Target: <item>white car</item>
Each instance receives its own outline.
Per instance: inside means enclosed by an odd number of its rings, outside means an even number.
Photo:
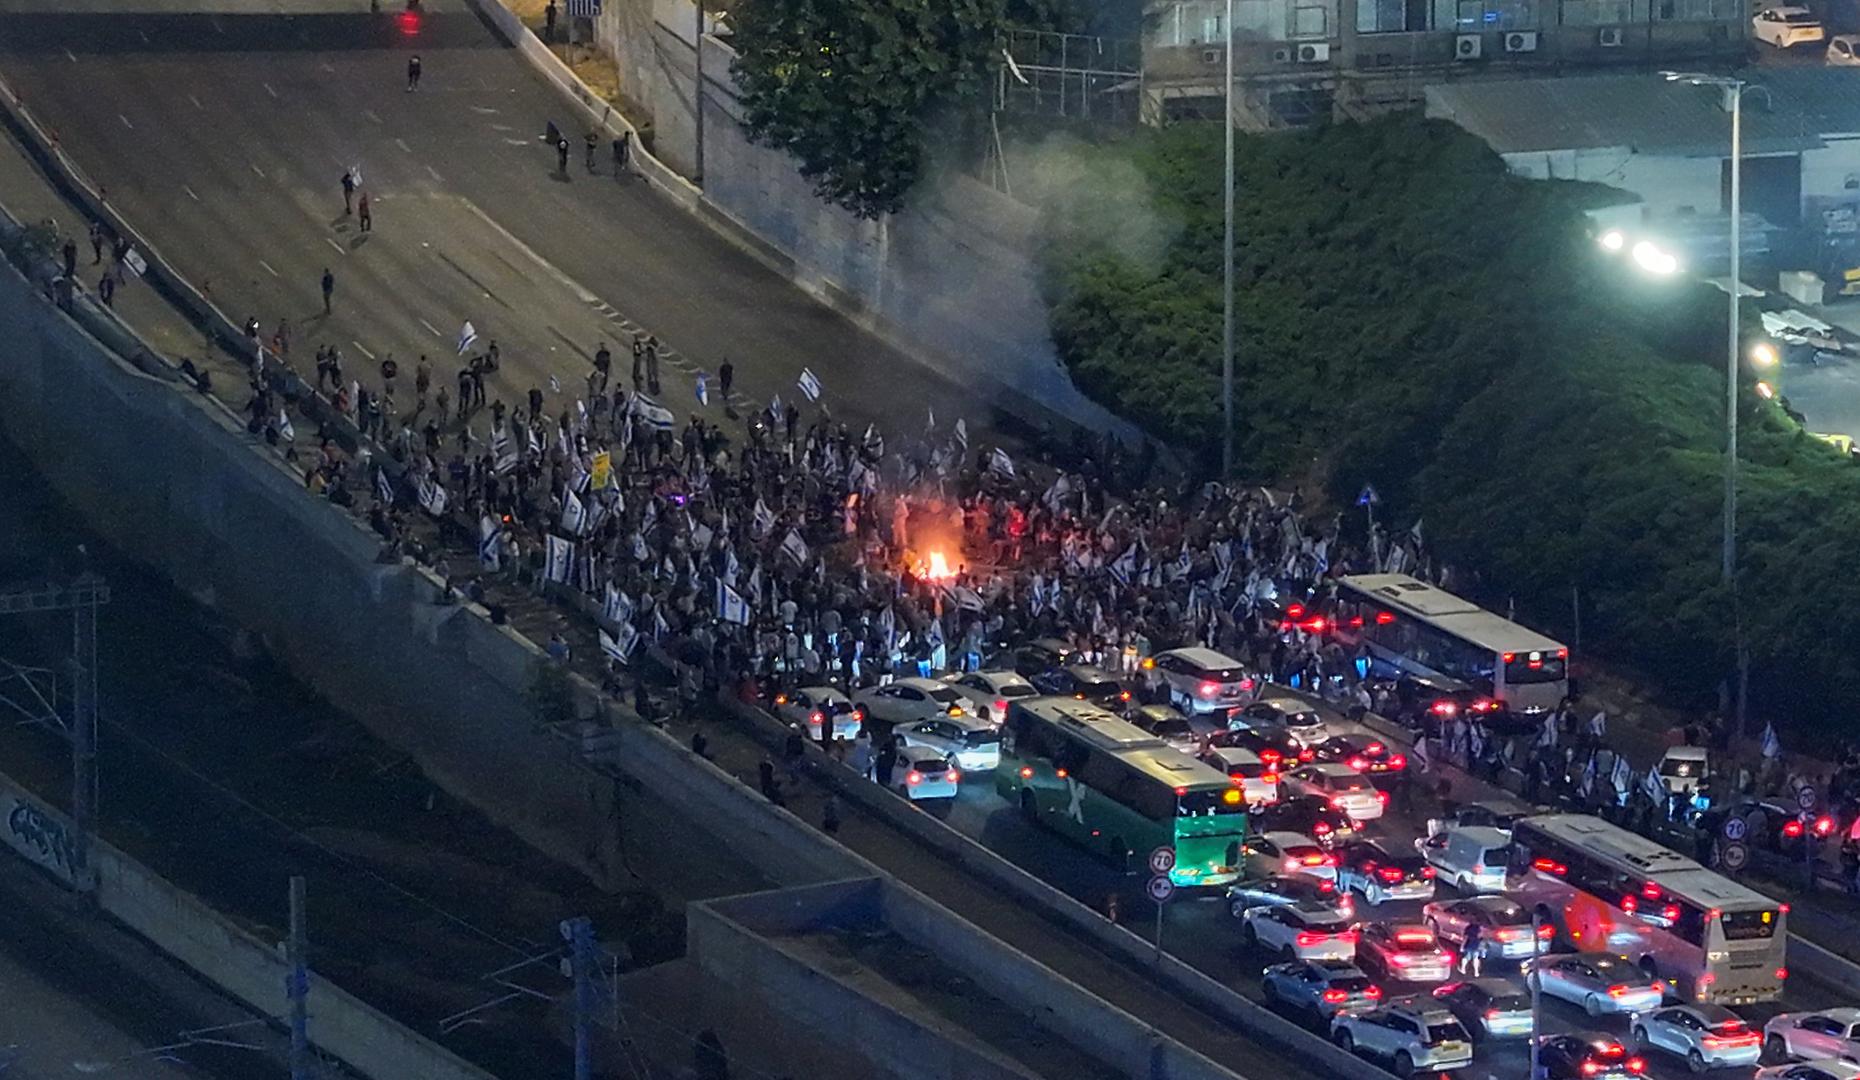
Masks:
[[[1299,699],[1283,697],[1259,700],[1230,715],[1229,726],[1240,728],[1262,728],[1283,730],[1304,747],[1313,747],[1328,738],[1331,733],[1322,717],[1311,707]]]
[[[1448,827],[1415,842],[1416,851],[1437,871],[1439,879],[1467,892],[1502,893],[1506,887],[1506,875],[1511,849],[1511,837],[1508,831],[1491,827],[1476,826],[1457,828]]]
[[[1345,813],[1353,820],[1359,822],[1380,818],[1384,812],[1388,793],[1378,791],[1370,781],[1346,764],[1338,763],[1313,763],[1300,766],[1282,775],[1282,789],[1289,795],[1314,795],[1327,799],[1332,807]]]
[[[1860,66],[1860,34],[1837,34],[1829,39],[1825,57],[1826,64],[1833,66]]]
[[[1315,904],[1255,906],[1244,913],[1241,934],[1243,943],[1278,955],[1285,960],[1349,960],[1355,956],[1357,934],[1351,919],[1331,905]]]
[[[1658,772],[1669,794],[1693,795],[1705,780],[1709,770],[1709,752],[1705,747],[1677,746],[1666,750],[1658,766]]]
[[[968,772],[992,771],[1000,762],[1001,735],[995,726],[974,716],[941,716],[896,728],[896,734],[908,746],[928,749],[956,762],[959,768]]]
[[[833,687],[804,687],[775,696],[775,709],[779,718],[791,724],[805,725],[809,739],[819,741],[823,725],[831,717],[833,739],[845,741],[856,739],[866,713],[841,691]]]
[[[1838,1007],[1818,1011],[1781,1013],[1764,1025],[1764,1045],[1772,1057],[1814,1059],[1831,1058],[1860,1059],[1860,1008]]]
[[[1632,1036],[1639,1048],[1660,1050],[1685,1059],[1691,1072],[1701,1073],[1709,1069],[1728,1066],[1753,1066],[1758,1064],[1762,1053],[1762,1035],[1738,1016],[1722,1006],[1708,1003],[1688,1003],[1662,1008],[1635,1018],[1631,1025]]]
[[[1422,908],[1423,921],[1434,930],[1440,939],[1462,953],[1470,927],[1478,926],[1478,954],[1485,959],[1525,959],[1547,952],[1555,929],[1547,922],[1534,929],[1532,916],[1521,905],[1504,896],[1485,895],[1453,900],[1435,901]]]
[[[1547,995],[1582,1006],[1592,1018],[1608,1014],[1634,1014],[1658,1008],[1664,1001],[1664,983],[1648,976],[1624,958],[1604,953],[1549,954],[1526,962],[1527,982]]]
[[[943,755],[927,748],[906,746],[901,748],[892,781],[902,794],[913,800],[941,798],[953,798],[958,794],[962,771]]]
[[[1167,650],[1145,659],[1142,665],[1145,680],[1151,688],[1167,690],[1169,703],[1186,714],[1221,713],[1248,703],[1258,683],[1254,677],[1246,672],[1239,662],[1212,649],[1191,647]]]
[[[1249,837],[1243,842],[1242,851],[1248,877],[1304,875],[1322,880],[1335,881],[1337,857],[1323,848],[1316,840],[1305,834],[1286,831],[1267,831]]]
[[[1752,19],[1753,35],[1757,40],[1781,49],[1787,49],[1798,45],[1819,43],[1825,39],[1825,31],[1822,25],[1808,8],[1797,6],[1778,6],[1758,12]]]
[[[1254,751],[1239,747],[1211,747],[1198,756],[1202,762],[1225,773],[1241,785],[1245,800],[1249,807],[1259,807],[1277,803],[1279,796],[1279,777],[1277,772],[1268,768]]]
[[[1828,1059],[1799,1064],[1787,1064],[1758,1069],[1752,1080],[1860,1080],[1860,1065],[1834,1059]]]
[[[1365,1012],[1340,1014],[1332,1021],[1332,1038],[1342,1049],[1389,1062],[1398,1076],[1409,1076],[1418,1071],[1442,1071],[1470,1065],[1473,1054],[1471,1037],[1458,1018],[1445,1009],[1406,1004],[1395,1004]]]
[[[973,703],[973,712],[998,726],[1004,722],[1009,704],[1016,699],[1037,696],[1038,692],[1025,677],[1012,670],[987,670],[946,676],[944,681]]]
[[[940,680],[917,677],[910,677],[896,680],[889,684],[862,689],[853,695],[854,704],[861,706],[871,718],[891,725],[904,725],[938,716],[966,714],[963,695]]]

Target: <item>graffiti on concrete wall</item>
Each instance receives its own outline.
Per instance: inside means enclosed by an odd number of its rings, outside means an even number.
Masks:
[[[77,867],[77,849],[68,827],[44,809],[23,799],[14,798],[6,820],[7,839],[10,845],[28,857],[68,878],[75,874]]]

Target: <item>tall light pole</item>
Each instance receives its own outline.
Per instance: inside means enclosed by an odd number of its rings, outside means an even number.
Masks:
[[[1224,145],[1223,344],[1222,371],[1223,427],[1222,454],[1222,478],[1231,477],[1234,463],[1234,414],[1233,391],[1235,341],[1234,262],[1235,223],[1234,218],[1235,127],[1233,102],[1234,80],[1233,18],[1234,0],[1227,0],[1223,28],[1225,38]]]
[[[1736,513],[1738,457],[1737,429],[1740,350],[1741,236],[1741,101],[1750,83],[1734,77],[1688,72],[1665,72],[1667,80],[1718,88],[1725,96],[1731,116],[1729,171],[1729,277],[1726,288],[1729,295],[1726,366],[1726,441],[1721,552],[1721,577],[1736,606]],[[1734,616],[1739,683],[1736,698],[1739,732],[1743,728],[1745,697],[1743,690],[1744,648],[1741,630],[1741,616]]]

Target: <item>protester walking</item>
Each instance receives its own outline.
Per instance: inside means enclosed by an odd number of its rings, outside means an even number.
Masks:
[[[418,88],[422,75],[422,65],[420,57],[416,55],[409,59],[407,66],[407,92],[413,92]]]
[[[350,216],[354,208],[354,197],[357,186],[353,170],[344,170],[340,182],[345,205],[344,216]]]
[[[365,190],[360,196],[357,206],[358,212],[359,231],[365,233],[372,231],[372,219],[371,200],[369,195]]]
[[[335,280],[333,272],[325,266],[320,281],[324,315],[332,314],[332,299],[335,286]]]

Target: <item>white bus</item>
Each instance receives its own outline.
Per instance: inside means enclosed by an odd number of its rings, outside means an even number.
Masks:
[[[1652,841],[1592,816],[1564,814],[1523,818],[1513,824],[1511,869],[1516,897],[1580,950],[1623,955],[1654,977],[1667,981],[1677,995],[1686,1000],[1735,1005],[1778,999],[1784,989],[1787,905],[1725,878]]]
[[[1332,617],[1332,633],[1346,644],[1366,643],[1376,667],[1386,672],[1416,675],[1463,685],[1480,700],[1498,703],[1513,714],[1540,714],[1555,708],[1568,693],[1568,649],[1558,642],[1484,610],[1466,600],[1401,573],[1345,576],[1337,582],[1337,604]]]

